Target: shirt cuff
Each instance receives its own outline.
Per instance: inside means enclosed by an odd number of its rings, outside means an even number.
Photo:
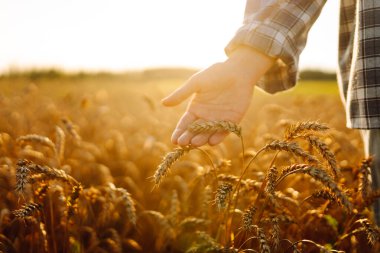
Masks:
[[[228,44],[225,49],[226,54],[229,55],[237,48],[241,46],[247,46],[255,49],[264,54],[276,59],[274,64],[257,83],[257,86],[269,93],[275,93],[289,89],[295,86],[298,76],[298,60],[299,56],[292,53],[284,48],[284,43],[285,45],[287,37],[277,30],[268,26],[251,23],[241,27],[233,39]]]

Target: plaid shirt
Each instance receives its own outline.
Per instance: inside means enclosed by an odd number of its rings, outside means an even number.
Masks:
[[[347,126],[351,128],[369,129],[380,128],[380,0],[341,0],[340,15],[339,56],[339,66],[338,79],[342,98],[345,103],[347,116]],[[243,24],[226,48],[227,55],[239,46],[244,45],[252,47],[276,59],[276,63],[258,83],[259,87],[270,93],[286,90],[294,86],[297,80],[299,56],[305,46],[308,32],[322,10],[326,0],[247,0],[245,19]]]

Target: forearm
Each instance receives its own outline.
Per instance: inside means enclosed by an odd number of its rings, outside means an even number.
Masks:
[[[238,30],[235,36],[227,46],[225,50],[227,55],[229,56],[242,46],[250,47],[267,55],[276,59],[276,61],[259,82],[258,86],[262,88],[268,92],[273,93],[291,88],[295,85],[297,78],[299,57],[305,45],[308,32],[324,6],[325,0],[305,0],[283,1],[270,1],[248,0],[246,10],[244,22],[243,26]]]

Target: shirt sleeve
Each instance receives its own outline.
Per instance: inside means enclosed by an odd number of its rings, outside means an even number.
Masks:
[[[270,93],[274,93],[289,89],[295,85],[298,77],[298,70],[299,56],[305,46],[308,32],[318,17],[326,1],[324,0],[247,0],[244,22],[233,38],[226,47],[225,51],[227,55],[231,54],[235,49],[242,45],[251,47],[277,60],[272,67],[259,81],[257,85],[261,88]]]

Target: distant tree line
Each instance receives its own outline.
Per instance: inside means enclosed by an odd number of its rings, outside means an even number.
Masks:
[[[42,79],[76,78],[110,78],[114,77],[121,78],[119,77],[135,80],[150,80],[154,79],[177,78],[181,78],[186,79],[198,71],[196,69],[180,68],[155,68],[138,71],[130,71],[114,73],[105,71],[95,72],[77,71],[79,72],[68,72],[58,69],[51,68],[53,69],[42,69],[20,70],[11,70],[0,75],[0,78],[26,78],[34,81]],[[326,72],[318,70],[305,70],[300,72],[300,80],[321,80],[332,81],[336,80],[336,74],[333,72]]]
[[[336,81],[336,73],[334,72],[329,72],[317,70],[302,70],[300,74],[300,80],[315,80],[332,81]]]

